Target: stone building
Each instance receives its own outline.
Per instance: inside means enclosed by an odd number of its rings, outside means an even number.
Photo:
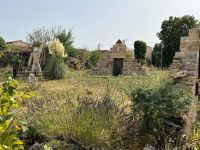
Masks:
[[[103,75],[111,75],[115,76],[122,75],[129,75],[137,73],[144,73],[144,68],[138,63],[136,59],[134,59],[133,52],[128,49],[124,43],[120,40],[118,40],[115,45],[111,48],[110,47],[110,51],[105,52],[105,53],[102,59],[98,63],[96,68],[93,68],[93,73]]]
[[[145,58],[152,60],[152,51],[153,51],[152,47],[148,46],[147,45],[146,50]]]

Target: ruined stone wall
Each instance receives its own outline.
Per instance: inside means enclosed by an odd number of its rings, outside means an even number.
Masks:
[[[199,30],[198,28],[194,28],[189,31],[189,33],[188,37],[182,37],[181,39],[180,48],[180,52],[177,52],[174,57],[173,62],[170,68],[172,77],[175,79],[176,85],[181,87],[190,91],[195,95],[195,92],[196,84],[198,81],[198,67],[199,55],[200,41],[199,34]]]
[[[145,71],[145,70],[133,57],[133,53],[127,48],[125,44],[123,44],[120,40],[109,50],[111,51],[106,52],[103,57],[99,62],[97,65],[97,67],[92,69],[93,70],[93,74],[104,75],[112,75],[113,67],[113,62],[114,58],[123,58],[123,64],[122,75],[130,75],[138,73],[144,73]]]
[[[170,72],[172,77],[174,78],[175,84],[177,86],[180,88],[185,89],[191,91],[194,96],[194,98],[190,107],[191,108],[189,112],[183,116],[182,117],[185,123],[184,129],[183,129],[185,134],[190,135],[192,128],[192,124],[195,120],[197,115],[195,107],[197,103],[198,99],[198,96],[194,95],[196,94],[196,83],[198,83],[198,74],[199,56],[200,40],[199,35],[200,31],[198,27],[190,30],[189,29],[189,34],[187,37],[183,37],[181,38],[180,47],[180,52],[176,52],[176,53],[174,57],[173,62],[170,68]]]

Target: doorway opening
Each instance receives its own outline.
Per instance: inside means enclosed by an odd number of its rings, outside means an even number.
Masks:
[[[113,76],[118,76],[122,74],[123,62],[123,58],[114,58],[113,61]]]

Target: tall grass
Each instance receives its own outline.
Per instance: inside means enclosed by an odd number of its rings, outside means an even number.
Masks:
[[[128,125],[132,120],[129,114],[125,110],[128,108],[125,106],[121,106],[107,96],[97,99],[86,97],[78,97],[76,101],[72,101],[60,95],[52,95],[45,98],[38,100],[33,100],[26,105],[28,109],[26,114],[27,122],[38,132],[49,140],[53,140],[58,139],[67,143],[76,145],[77,147],[85,149],[94,148],[115,149],[121,147],[125,147],[125,142],[127,147],[131,146],[126,142],[126,141],[130,135],[126,133],[128,133]]]
[[[58,55],[52,55],[52,56],[49,63],[46,68],[44,73],[44,77],[48,79],[63,79],[66,75],[66,66],[64,62],[64,58]]]

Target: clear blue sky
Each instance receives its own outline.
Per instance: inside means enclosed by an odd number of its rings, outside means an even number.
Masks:
[[[0,5],[0,36],[4,37],[6,41],[18,40],[19,39],[25,40],[26,33],[31,32],[33,28],[42,26],[49,27],[56,25],[60,25],[66,28],[73,28],[75,40],[74,46],[81,48],[83,47],[96,48],[97,44],[100,43],[104,44],[104,47],[110,47],[119,39],[127,39],[127,45],[132,48],[134,40],[142,40],[151,46],[152,46],[159,41],[155,34],[160,31],[161,22],[171,16],[182,16],[187,14],[195,16],[196,18],[200,20],[200,0],[1,0]]]

